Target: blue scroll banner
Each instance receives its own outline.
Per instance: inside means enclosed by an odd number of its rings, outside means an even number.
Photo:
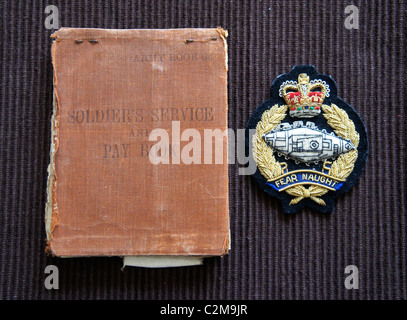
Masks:
[[[292,187],[296,185],[318,185],[333,191],[338,191],[346,180],[335,178],[324,173],[318,171],[312,170],[298,170],[294,171],[288,172],[266,183],[278,191],[282,191],[288,188]]]

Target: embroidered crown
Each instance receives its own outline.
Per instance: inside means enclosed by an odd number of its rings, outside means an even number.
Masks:
[[[279,96],[283,97],[289,108],[290,117],[309,118],[319,115],[321,111],[321,107],[325,98],[329,96],[330,91],[329,86],[326,82],[319,79],[310,81],[308,76],[305,72],[298,75],[298,82],[290,80],[283,83],[280,87]]]

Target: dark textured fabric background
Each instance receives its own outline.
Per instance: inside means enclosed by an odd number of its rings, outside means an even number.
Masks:
[[[0,299],[407,299],[406,260],[406,102],[406,1],[122,1],[10,1],[1,1],[0,44],[1,48],[0,129],[1,140],[0,291]],[[294,64],[314,64],[320,73],[331,74],[338,83],[339,95],[354,107],[364,120],[370,139],[370,154],[365,172],[352,190],[337,200],[334,212],[328,216],[307,210],[292,216],[284,216],[275,201],[264,194],[251,178],[238,175],[237,165],[230,165],[230,212],[233,250],[225,258],[208,258],[203,266],[169,269],[127,268],[121,272],[122,262],[119,258],[60,259],[45,256],[44,210],[46,198],[47,165],[49,161],[50,121],[52,107],[52,70],[50,52],[52,30],[44,28],[45,6],[55,4],[59,10],[60,26],[108,28],[173,28],[221,26],[229,31],[229,126],[234,129],[243,128],[253,110],[269,97],[269,86],[275,77],[290,70]],[[47,290],[44,286],[44,268],[50,264],[58,265],[60,276],[59,290]],[[344,268],[351,264],[358,266],[360,273],[360,290],[346,290]],[[345,6],[353,4],[359,8],[359,30],[345,29]]]

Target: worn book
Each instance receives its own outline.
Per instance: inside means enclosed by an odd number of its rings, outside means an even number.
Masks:
[[[148,266],[175,266],[201,263],[203,257],[227,255],[230,247],[228,196],[227,79],[227,32],[221,28],[205,29],[140,29],[130,30],[71,28],[61,28],[53,34],[52,57],[54,72],[54,100],[46,211],[47,252],[60,257],[115,256],[125,257],[125,265]]]

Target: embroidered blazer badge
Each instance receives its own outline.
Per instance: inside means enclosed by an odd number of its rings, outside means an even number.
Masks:
[[[333,210],[335,198],[351,189],[363,171],[368,153],[368,140],[366,130],[362,120],[353,107],[337,96],[337,85],[330,76],[318,73],[314,66],[295,66],[289,73],[278,76],[271,86],[271,98],[260,105],[253,113],[246,126],[246,144],[258,168],[253,176],[265,192],[281,200],[284,212],[293,213],[304,207],[309,207],[321,212],[329,212]]]

